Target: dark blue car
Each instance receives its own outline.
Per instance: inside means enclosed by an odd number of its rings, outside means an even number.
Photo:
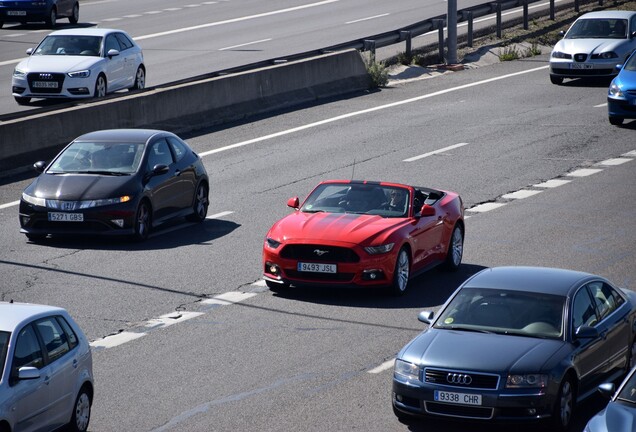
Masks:
[[[483,270],[470,278],[460,286],[434,318],[433,312],[421,312],[419,320],[431,326],[405,346],[398,354],[394,367],[392,401],[394,413],[404,422],[419,416],[428,416],[470,420],[477,423],[496,421],[546,421],[557,430],[568,430],[578,402],[595,393],[599,384],[622,377],[635,363],[636,293],[617,288],[604,278],[583,272],[551,268],[529,267],[497,267]]]
[[[615,384],[611,382],[600,385],[599,390],[603,395],[610,398],[609,405],[589,420],[583,432],[633,432],[636,427],[636,368],[634,368],[626,377],[620,385],[617,391]]]
[[[617,65],[619,72],[610,85],[608,92],[608,110],[609,122],[613,125],[621,125],[625,119],[636,119],[636,51],[634,51],[625,63],[621,66]]]
[[[15,22],[23,24],[29,22],[44,22],[52,28],[55,27],[58,18],[68,18],[71,24],[76,24],[79,20],[79,4],[78,0],[13,0],[9,1],[0,1],[0,28],[2,28],[5,22]]]

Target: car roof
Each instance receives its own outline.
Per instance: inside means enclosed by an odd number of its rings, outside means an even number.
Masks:
[[[76,138],[75,141],[117,141],[140,142],[146,142],[155,135],[160,134],[166,134],[173,135],[170,133],[162,130],[150,129],[136,129],[112,129],[100,130],[87,133]]]
[[[565,296],[573,289],[578,288],[582,283],[592,280],[600,280],[607,281],[603,278],[589,273],[578,271],[557,268],[516,266],[487,268],[476,274],[462,285],[462,288],[487,288],[550,294]]]
[[[5,331],[12,332],[24,322],[34,320],[32,319],[53,314],[58,314],[67,315],[66,310],[63,308],[47,305],[13,302],[0,302],[0,331]]]
[[[116,29],[106,28],[100,28],[93,27],[89,28],[77,28],[58,30],[53,32],[48,35],[60,35],[83,36],[104,36],[111,33],[116,32],[126,33],[125,31]]]
[[[583,15],[578,18],[579,19],[602,18],[607,19],[609,18],[614,19],[616,18],[629,19],[636,14],[636,12],[630,11],[615,11],[609,10],[611,11],[600,11],[590,12]]]

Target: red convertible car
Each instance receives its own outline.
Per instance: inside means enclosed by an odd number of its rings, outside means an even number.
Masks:
[[[405,293],[410,279],[422,272],[440,264],[451,270],[456,270],[461,264],[465,229],[463,204],[459,195],[453,192],[393,183],[344,180],[323,181],[314,189],[301,206],[298,197],[291,198],[287,204],[294,212],[275,223],[266,235],[263,251],[263,267],[265,283],[273,292],[291,286],[313,285],[389,287],[394,294],[399,295]]]

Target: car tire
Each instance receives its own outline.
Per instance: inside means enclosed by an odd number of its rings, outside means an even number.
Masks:
[[[624,121],[624,119],[620,117],[609,117],[609,121],[611,125],[618,126],[622,125]]]
[[[449,271],[457,271],[461,264],[463,256],[463,247],[464,237],[462,228],[458,225],[456,225],[453,230],[449,243],[449,245],[444,264],[444,268]]]
[[[568,431],[572,422],[575,405],[574,385],[570,376],[566,376],[561,383],[554,407],[552,418],[552,424],[554,432],[564,432]]]
[[[51,28],[55,28],[57,19],[57,12],[55,8],[52,8],[50,12],[48,17],[45,22],[47,26]]]
[[[396,296],[400,296],[404,294],[408,287],[410,272],[410,267],[411,263],[407,247],[402,247],[399,252],[396,259],[395,269],[393,275],[393,279],[390,288],[391,293]]]
[[[152,218],[150,206],[146,200],[142,200],[139,205],[135,214],[135,218],[133,222],[133,240],[138,242],[142,242],[146,240],[149,236],[151,228],[151,222]]]
[[[550,75],[550,79],[551,83],[556,85],[560,85],[562,84],[564,79],[561,77]]]
[[[282,292],[288,290],[290,287],[290,285],[286,283],[279,283],[267,280],[265,280],[266,286],[273,292]]]
[[[146,76],[144,67],[140,65],[137,70],[136,74],[135,75],[133,86],[129,88],[129,91],[140,90],[144,89],[145,87]]]
[[[199,223],[204,221],[207,215],[208,207],[209,206],[208,191],[207,185],[205,183],[201,182],[197,187],[196,191],[193,198],[193,213],[187,216],[187,219],[190,221]]]
[[[70,24],[75,25],[78,23],[79,19],[79,3],[76,2],[73,7],[71,15],[68,19],[69,19]]]
[[[31,99],[30,97],[21,97],[15,96],[14,98],[16,102],[20,105],[27,105],[30,103]]]
[[[102,98],[106,96],[107,92],[107,83],[105,75],[101,74],[96,79],[94,95],[95,98]]]
[[[73,411],[70,423],[67,426],[67,430],[73,432],[87,432],[91,411],[91,403],[92,405],[91,395],[88,390],[88,387],[84,386],[80,391],[73,407]]]

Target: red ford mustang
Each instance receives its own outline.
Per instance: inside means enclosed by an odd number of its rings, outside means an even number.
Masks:
[[[364,181],[331,180],[322,182],[314,189],[301,206],[298,197],[291,198],[286,205],[295,209],[293,213],[276,222],[268,232],[264,243],[263,254],[264,278],[268,287],[275,291],[294,285],[367,286],[387,286],[397,295],[404,293],[412,277],[441,263],[450,270],[456,270],[461,264],[465,229],[463,203],[458,193],[393,183],[384,183]]]

